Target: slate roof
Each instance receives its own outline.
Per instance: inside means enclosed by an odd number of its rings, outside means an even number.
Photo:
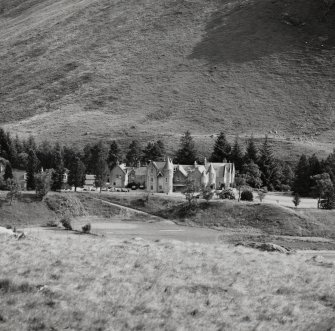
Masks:
[[[153,163],[156,167],[158,170],[162,170],[164,167],[166,163],[167,162],[162,161],[164,162],[153,162]]]
[[[181,172],[186,178],[187,176],[188,175],[186,170],[184,169],[182,165],[177,165],[175,168],[175,170],[177,170]]]
[[[136,176],[144,176],[146,175],[147,167],[135,167],[137,168],[133,167],[135,168],[130,168],[129,171],[134,171]]]

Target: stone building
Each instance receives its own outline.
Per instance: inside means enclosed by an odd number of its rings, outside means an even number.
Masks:
[[[166,162],[158,162],[150,161],[147,167],[146,190],[150,192],[167,193],[182,191],[184,190],[189,180],[194,181],[199,186],[208,186],[215,188],[229,187],[234,183],[235,177],[235,168],[233,163],[207,163],[206,160],[204,165],[198,165],[196,162],[192,165],[174,165],[169,157]]]
[[[193,181],[199,186],[209,186],[213,188],[229,187],[234,183],[235,175],[235,168],[233,163],[207,163],[206,160],[204,165],[200,165],[195,162],[193,165],[184,165],[174,164],[170,158],[167,158],[166,161],[160,162],[150,161],[146,166],[128,167],[124,164],[118,164],[108,173],[107,177],[106,186],[110,187],[123,188],[130,184],[136,184],[145,187],[148,192],[167,193],[176,192],[180,192],[184,190],[189,180]],[[94,186],[94,175],[86,175],[85,186]]]

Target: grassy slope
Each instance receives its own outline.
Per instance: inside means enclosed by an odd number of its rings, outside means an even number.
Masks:
[[[46,204],[37,201],[32,197],[24,197],[19,201],[13,201],[11,206],[5,199],[4,193],[0,192],[0,226],[6,226],[8,225],[18,227],[23,227],[33,225],[44,225],[57,219],[56,214],[48,208]]]
[[[235,248],[224,245],[203,245],[179,243],[135,241],[127,242],[74,235],[39,234],[39,237],[18,241],[0,240],[1,253],[0,266],[0,330],[57,330],[61,329],[82,330],[170,330],[181,329],[212,330],[224,329],[231,330],[330,330],[334,324],[335,286],[334,268],[329,264],[319,265],[299,254],[288,256],[272,253],[264,253],[240,247]]]
[[[116,138],[124,142],[135,137],[145,140],[159,135],[166,138],[171,148],[180,134],[188,128],[207,144],[211,141],[210,135],[222,129],[231,134],[263,134],[270,131],[277,132],[274,136],[280,147],[280,151],[291,155],[302,150],[329,152],[334,134],[334,99],[332,94],[334,83],[334,10],[330,11],[325,20],[319,21],[322,13],[320,1],[271,1],[267,0],[201,1],[162,1],[74,0],[70,2],[63,0],[3,0],[0,5],[3,9],[0,19],[0,93],[0,123],[8,123],[8,128],[23,135],[32,133],[40,138],[58,139],[64,142],[84,143],[97,138]],[[307,24],[302,27],[295,27],[283,23],[280,16],[284,12],[297,16]]]
[[[185,208],[186,205],[184,200],[172,200],[168,197],[150,196],[147,202],[146,200],[147,196],[134,196],[106,194],[102,194],[100,198],[113,202],[148,212],[157,215],[171,219],[191,222],[201,226],[233,228],[244,230],[247,236],[249,229],[258,230],[265,234],[276,235],[301,236],[310,237],[310,236],[331,238],[335,238],[335,233],[334,212],[323,210],[295,210],[277,205],[271,204],[248,203],[228,201],[212,201],[208,204],[202,202],[198,206],[197,211],[189,213]]]

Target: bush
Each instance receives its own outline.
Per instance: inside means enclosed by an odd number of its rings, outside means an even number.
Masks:
[[[236,198],[234,192],[231,188],[226,189],[222,190],[219,194],[220,199],[224,199],[235,200]]]
[[[252,191],[248,190],[244,190],[241,194],[241,200],[244,201],[253,201],[253,195]]]
[[[82,231],[85,233],[90,233],[91,229],[91,224],[89,223],[87,224],[82,227]]]
[[[260,201],[261,203],[265,197],[267,193],[267,192],[268,191],[264,190],[259,189],[258,191],[257,189],[257,194],[258,198]]]
[[[36,194],[37,198],[41,200],[42,201],[49,191],[52,184],[52,180],[53,170],[47,170],[47,171],[39,173],[34,175],[35,181],[35,186]]]
[[[296,207],[300,204],[301,200],[300,197],[298,193],[295,193],[294,197],[292,201],[294,204],[296,208],[298,208]]]
[[[319,208],[324,209],[330,210],[335,209],[335,194],[333,193],[331,193],[327,195],[326,199],[322,199],[319,204]]]
[[[202,198],[206,200],[207,202],[213,198],[214,194],[214,190],[212,188],[208,187],[201,189],[202,197]]]
[[[60,221],[63,227],[67,230],[71,230],[73,229],[71,224],[71,220],[70,216],[66,215],[68,216],[64,216]]]

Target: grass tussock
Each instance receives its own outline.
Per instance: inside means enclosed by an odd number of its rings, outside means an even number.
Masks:
[[[249,330],[260,327],[265,330],[320,330],[321,325],[331,325],[334,316],[335,280],[334,268],[326,268],[307,263],[303,255],[285,255],[261,252],[245,248],[214,244],[209,245],[162,241],[157,243],[140,240],[123,241],[92,238],[73,235],[54,236],[46,234],[33,240],[0,242],[2,256],[0,263],[2,278],[1,286],[7,290],[1,292],[0,310],[2,318],[0,328],[7,330],[27,329],[32,330],[50,329],[101,330],[177,329],[236,330]],[[19,287],[24,281],[30,284],[40,284],[29,290]],[[12,262],[15,258],[15,269]]]

